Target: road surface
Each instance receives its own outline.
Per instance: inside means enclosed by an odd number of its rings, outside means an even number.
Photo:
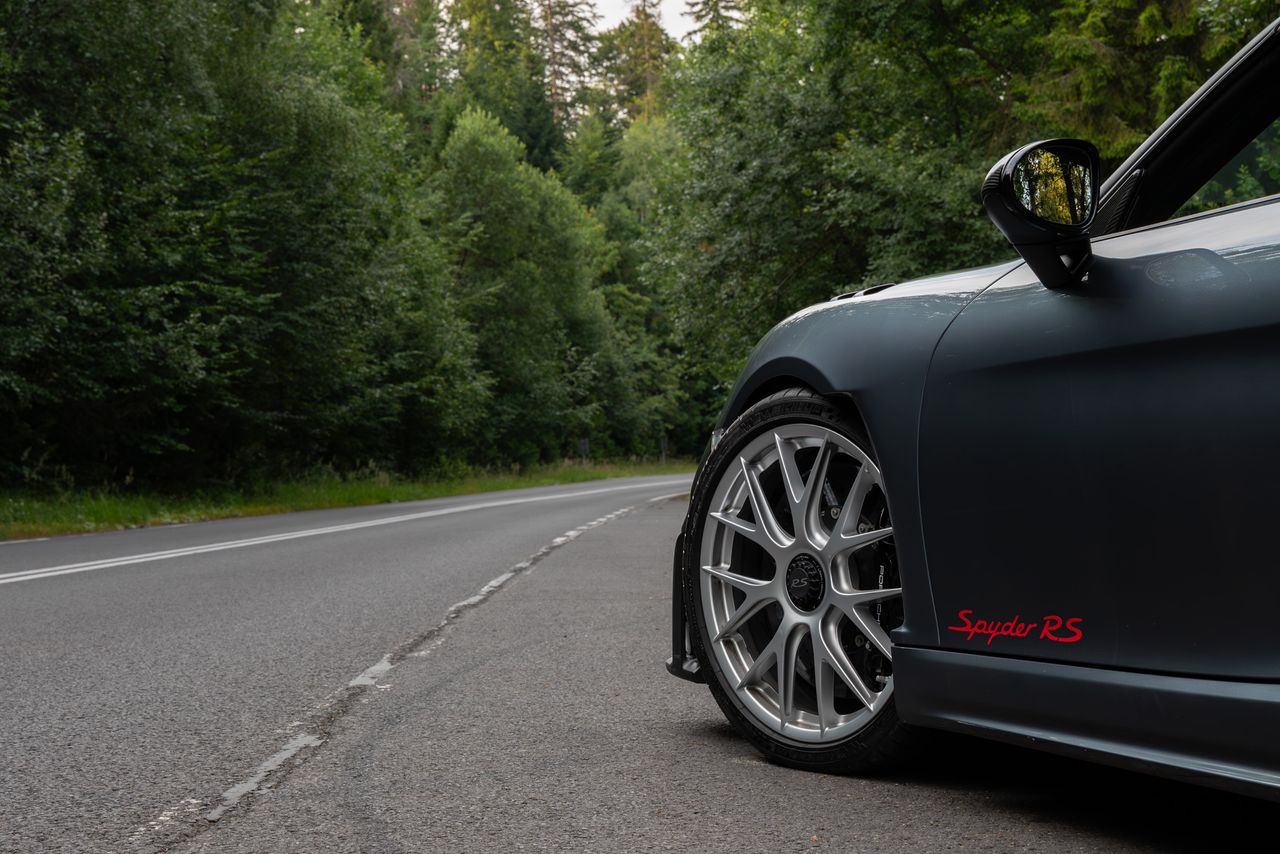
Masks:
[[[766,764],[727,728],[707,691],[665,675],[670,548],[682,511],[688,478],[646,478],[0,545],[0,849],[18,851],[404,851],[587,850],[1092,851],[1197,850],[1273,824],[1277,809],[1267,803],[981,742],[943,737],[917,769],[880,780],[796,773]]]

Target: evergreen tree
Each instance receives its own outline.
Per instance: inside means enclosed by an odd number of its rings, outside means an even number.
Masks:
[[[405,34],[405,23],[399,14],[399,7],[395,7],[395,11],[389,8],[385,0],[334,0],[333,10],[335,17],[349,30],[358,32],[364,44],[364,51],[375,64],[382,68],[390,69],[395,67],[399,58],[397,49]]]
[[[562,129],[569,121],[577,101],[578,92],[589,80],[596,43],[595,24],[600,19],[593,0],[535,0],[534,25],[540,37],[542,55],[545,60],[548,95],[556,121]]]
[[[661,26],[658,0],[635,0],[630,15],[617,26],[601,34],[597,60],[604,86],[617,113],[630,117],[655,115],[659,109],[661,81],[667,62],[678,50],[678,45]]]
[[[580,120],[560,156],[560,174],[566,186],[573,190],[586,205],[593,208],[597,207],[613,182],[613,172],[617,159],[616,145],[607,123],[599,113],[592,111]]]
[[[537,46],[538,40],[525,0],[457,0],[449,6],[450,21],[457,45],[457,96],[461,104],[479,107],[494,117],[521,141],[528,161],[545,170],[553,166],[553,153],[561,141],[545,86],[545,64]]]
[[[741,4],[735,0],[686,0],[687,14],[698,24],[693,33],[711,33],[733,26],[741,22]]]

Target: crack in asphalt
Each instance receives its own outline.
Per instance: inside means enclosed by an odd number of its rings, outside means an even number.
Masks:
[[[641,505],[632,505],[597,518],[559,536],[487,583],[475,594],[450,606],[437,624],[407,639],[328,697],[302,720],[292,722],[287,728],[293,733],[278,751],[258,765],[247,777],[224,791],[216,804],[188,797],[135,830],[129,841],[136,850],[167,851],[208,831],[227,816],[245,813],[257,797],[282,783],[290,773],[302,765],[328,741],[333,727],[378,685],[378,681],[407,657],[424,657],[442,644],[450,627],[469,611],[483,604],[515,579],[527,573],[553,552],[587,532],[638,509]],[[648,504],[685,494],[681,493],[649,499]]]

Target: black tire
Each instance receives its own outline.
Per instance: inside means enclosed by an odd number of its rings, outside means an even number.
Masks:
[[[764,717],[746,706],[713,651],[704,605],[700,566],[703,555],[703,540],[713,497],[732,464],[738,463],[741,451],[763,434],[800,425],[816,425],[845,437],[874,461],[874,452],[861,427],[832,402],[805,389],[793,388],[770,395],[752,406],[731,425],[705,463],[693,491],[684,542],[683,565],[685,607],[689,618],[692,647],[715,699],[731,724],[770,760],[792,767],[820,772],[861,774],[885,770],[902,762],[911,753],[915,732],[900,721],[891,691],[884,705],[854,732],[830,743],[812,744],[790,739],[763,724]],[[810,658],[811,674],[823,665]],[[781,731],[788,731],[785,714]],[[883,543],[892,548],[891,538]],[[784,571],[775,565],[774,573]],[[887,659],[882,666],[892,667]]]

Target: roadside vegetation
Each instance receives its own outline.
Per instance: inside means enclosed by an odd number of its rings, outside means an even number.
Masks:
[[[119,519],[209,517],[225,506],[301,506],[278,498],[321,466],[356,500],[361,471],[388,472],[391,485],[455,482],[458,471],[556,468],[557,460],[693,457],[735,374],[758,336],[795,309],[835,293],[996,259],[1009,253],[981,212],[976,190],[988,164],[1018,143],[1056,135],[1089,137],[1112,166],[1280,8],[1276,0],[980,2],[976,0],[697,0],[687,5],[698,31],[678,44],[663,27],[656,0],[637,0],[623,22],[600,32],[592,0],[108,0],[71,4],[0,0],[0,486],[14,496],[3,525],[53,523],[63,508],[137,506]],[[71,527],[97,511],[66,510]]]
[[[578,483],[618,477],[689,474],[695,468],[695,461],[674,459],[666,462],[639,463],[569,462],[536,466],[522,470],[483,472],[430,481],[407,480],[383,473],[360,472],[342,476],[328,472],[291,480],[273,482],[244,490],[200,490],[178,494],[133,490],[126,492],[81,489],[63,492],[7,490],[0,493],[0,540],[30,538],[286,512],[421,500],[511,489]]]

